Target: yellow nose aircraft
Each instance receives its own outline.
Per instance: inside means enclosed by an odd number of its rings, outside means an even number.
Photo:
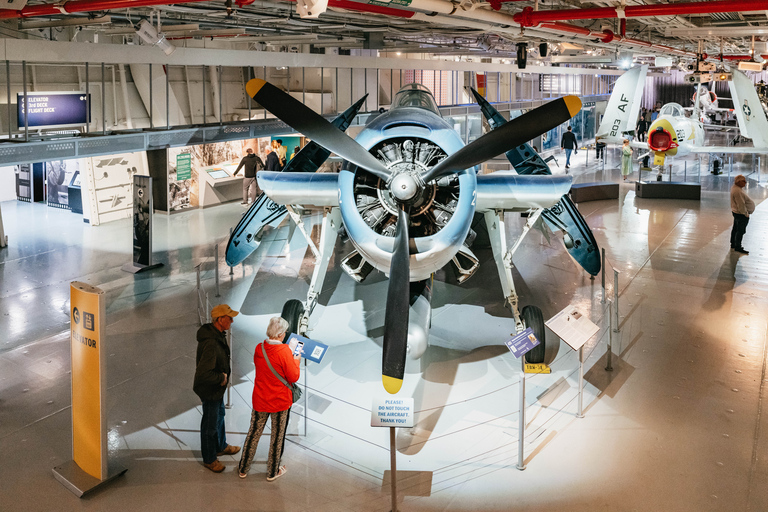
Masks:
[[[648,150],[653,156],[653,166],[663,167],[666,157],[683,157],[692,153],[714,153],[745,154],[768,153],[768,120],[762,108],[753,81],[740,71],[733,69],[729,86],[734,103],[734,109],[742,137],[753,139],[753,146],[746,147],[718,146],[704,146],[704,125],[699,119],[699,105],[694,105],[692,117],[686,117],[684,108],[676,103],[668,103],[661,108],[658,118],[649,127],[647,142],[632,141],[630,146]],[[629,70],[617,80],[596,137],[604,142],[620,144],[626,133],[634,130],[634,122],[639,111],[642,89],[647,72],[647,65]]]

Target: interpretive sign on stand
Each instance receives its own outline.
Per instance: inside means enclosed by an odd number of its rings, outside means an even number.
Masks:
[[[581,311],[577,307],[569,306],[564,309],[546,322],[545,325],[549,328],[567,344],[574,350],[578,351],[579,361],[578,405],[577,418],[583,418],[584,362],[583,348],[587,341],[599,331],[599,327],[595,324]]]
[[[371,427],[413,427],[414,417],[414,398],[399,398],[387,397],[385,398],[374,398],[371,411]]]
[[[320,364],[329,346],[316,341],[299,335],[293,332],[289,337],[286,343],[294,350],[298,342],[302,342],[303,344],[301,357]]]
[[[109,467],[107,445],[106,390],[105,309],[104,291],[85,283],[72,282],[70,287],[71,327],[70,345],[71,349],[72,413],[72,446],[73,460],[53,469],[54,477],[78,497],[127,471]]]
[[[521,357],[540,343],[538,339],[534,336],[533,330],[529,327],[516,335],[511,339],[505,342],[506,346],[518,360]]]
[[[569,306],[544,323],[544,324],[573,349],[578,350],[595,334],[599,331],[599,327],[588,319],[577,307]]]

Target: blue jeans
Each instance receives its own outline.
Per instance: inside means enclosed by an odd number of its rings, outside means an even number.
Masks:
[[[571,154],[573,150],[571,149],[565,149],[566,157],[566,166],[569,166],[570,164],[570,160]]]
[[[203,401],[202,406],[203,412],[200,431],[201,437],[201,449],[204,463],[209,464],[217,460],[217,454],[222,451],[227,447],[224,422],[225,411],[223,399],[212,401]]]

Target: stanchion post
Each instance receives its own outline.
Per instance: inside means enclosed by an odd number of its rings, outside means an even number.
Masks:
[[[397,493],[396,460],[396,436],[395,427],[389,427],[390,431],[390,447],[391,469],[391,479],[390,483],[391,491],[391,505],[392,507],[391,512],[397,512]]]
[[[608,303],[609,329],[608,335],[609,334],[607,350],[606,359],[606,364],[605,371],[613,371],[612,362],[612,352],[613,330],[613,318],[612,314],[613,308],[613,304],[610,300]]]
[[[613,302],[614,306],[614,333],[620,333],[619,324],[619,286],[619,271],[614,268],[614,298]]]
[[[525,427],[525,354],[521,358],[521,373],[520,382],[519,405],[519,428],[518,451],[518,458],[517,469],[522,471],[526,469],[524,462],[524,449]]]
[[[229,275],[232,276],[234,275],[234,270],[232,266],[230,266],[230,268]],[[230,233],[230,237],[229,240],[231,240],[232,239],[233,229],[231,226],[229,232]]]
[[[304,357],[304,390],[303,396],[304,400],[304,436],[306,437],[308,432],[307,429],[308,404],[308,399],[307,376],[307,361]]]
[[[215,270],[215,288],[216,292],[215,297],[220,297],[219,280],[219,247],[217,242],[214,248]]]
[[[687,181],[687,161],[688,160],[684,161],[684,181]]]
[[[601,274],[602,280],[602,293],[601,304],[605,304],[606,300],[605,274],[605,267],[606,263],[605,252],[605,248],[601,248],[602,256]]]
[[[232,409],[231,397],[232,377],[232,371],[227,383],[227,402],[225,406],[226,409]],[[227,343],[230,349],[230,368],[233,368],[232,345],[232,333],[231,328],[227,332]]]
[[[578,385],[579,389],[578,394],[578,405],[577,418],[584,418],[583,410],[583,406],[584,374],[583,367],[584,369],[583,352],[583,346],[579,348],[579,376]]]

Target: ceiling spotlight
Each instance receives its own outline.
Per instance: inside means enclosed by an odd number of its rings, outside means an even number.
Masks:
[[[177,48],[167,40],[163,34],[158,32],[146,19],[142,19],[136,29],[137,34],[146,44],[160,48],[165,54],[170,56]]]
[[[625,59],[620,62],[620,64],[621,68],[625,69],[629,69],[631,62],[629,59]]]

